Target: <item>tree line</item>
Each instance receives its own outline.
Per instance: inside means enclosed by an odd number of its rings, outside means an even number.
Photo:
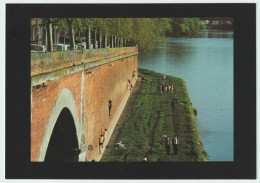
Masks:
[[[86,48],[89,49],[93,44],[93,48],[106,48],[123,47],[127,45],[127,43],[132,43],[132,45],[138,45],[139,50],[146,50],[151,49],[154,45],[163,40],[167,36],[185,36],[194,34],[200,30],[205,28],[200,22],[200,18],[41,18],[41,21],[44,27],[47,31],[47,45],[48,51],[53,51],[53,28],[56,27],[60,32],[64,34],[64,45],[66,36],[69,35],[70,49],[74,50],[76,49],[75,38],[75,34],[79,37],[84,37],[86,42]]]

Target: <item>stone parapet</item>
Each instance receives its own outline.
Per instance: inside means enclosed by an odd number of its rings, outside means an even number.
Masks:
[[[120,56],[128,55],[132,53],[137,53],[138,51],[137,47],[123,47],[119,48],[110,48],[96,49],[74,50],[54,52],[40,53],[31,53],[31,76],[35,76],[38,75],[52,72],[66,68],[74,66],[92,62],[96,62],[113,58],[117,58],[120,59]]]

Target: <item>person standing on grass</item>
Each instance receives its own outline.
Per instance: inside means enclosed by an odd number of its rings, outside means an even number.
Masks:
[[[179,143],[177,137],[177,136],[176,134],[173,140],[173,147],[174,155],[177,155],[177,149],[178,151],[177,146]]]
[[[173,93],[173,83],[171,86],[171,93]]]
[[[170,152],[170,144],[171,144],[169,136],[167,136],[165,140],[165,144],[167,153],[168,156]]]
[[[175,104],[175,99],[173,99],[171,105],[172,103],[172,108],[174,108]]]
[[[162,94],[164,92],[164,88],[165,88],[164,84],[162,84]]]
[[[162,85],[159,86],[160,93],[162,96]]]
[[[108,103],[109,111],[109,116],[111,116],[112,101],[110,99],[109,101],[109,105]]]

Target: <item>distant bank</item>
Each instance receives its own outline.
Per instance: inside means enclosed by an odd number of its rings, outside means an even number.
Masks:
[[[158,73],[148,70],[139,68],[139,77],[144,77],[144,80],[139,80],[140,84],[140,89],[134,99],[131,103],[129,109],[126,113],[124,118],[116,132],[115,136],[107,147],[101,161],[109,161],[132,162],[143,161],[144,157],[149,162],[186,161],[208,161],[208,156],[202,144],[198,127],[195,117],[196,110],[192,105],[185,83],[182,79],[166,75],[166,79],[163,78],[163,74]],[[173,147],[170,148],[170,155],[167,155],[163,135],[167,135],[172,139],[176,135],[178,136],[179,142],[177,155],[173,155]],[[173,84],[173,91],[160,94],[160,85],[169,85]],[[117,143],[121,141],[124,147],[120,147]],[[171,101],[175,100],[174,105]]]

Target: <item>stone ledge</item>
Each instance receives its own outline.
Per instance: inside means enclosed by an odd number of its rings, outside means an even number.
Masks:
[[[65,76],[81,71],[83,71],[92,68],[102,65],[112,62],[118,61],[122,59],[124,59],[128,57],[137,56],[138,54],[138,52],[132,52],[134,53],[130,53],[114,57],[96,61],[85,63],[62,69],[47,73],[31,76],[31,87],[36,86],[42,85],[43,84],[48,85],[46,82],[58,79]]]
[[[31,76],[33,76],[47,73],[77,65],[83,64],[111,58],[125,55],[126,54],[135,53],[133,52],[138,52],[138,48],[136,47],[121,47],[119,48],[110,48],[92,49],[76,50],[60,51],[56,52],[38,53],[31,53]]]

